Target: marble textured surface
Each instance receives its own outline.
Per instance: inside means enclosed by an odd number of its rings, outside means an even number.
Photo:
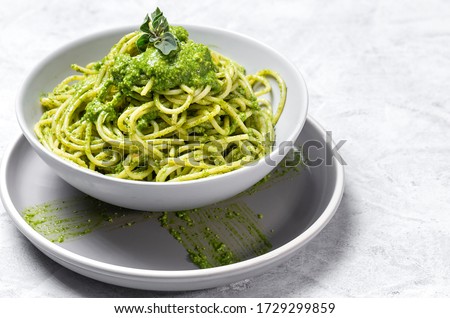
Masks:
[[[244,33],[269,44],[292,60],[303,73],[310,92],[310,113],[332,132],[335,140],[348,140],[339,151],[346,162],[346,191],[339,209],[333,220],[318,236],[286,263],[260,276],[213,289],[181,293],[165,293],[135,290],[113,286],[82,277],[48,259],[23,237],[0,205],[0,297],[313,297],[450,297],[450,160],[445,156],[450,155],[449,139],[450,135],[450,2],[443,0],[408,0],[335,1],[317,0],[211,1],[142,1],[61,1],[1,0],[0,21],[0,155],[20,131],[14,112],[15,96],[22,81],[35,64],[59,46],[88,34],[115,26],[137,24],[146,12],[159,5],[172,22],[211,25]]]

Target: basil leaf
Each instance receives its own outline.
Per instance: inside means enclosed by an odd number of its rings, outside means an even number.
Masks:
[[[149,22],[150,24],[150,19],[148,15],[149,14],[147,14],[142,25],[140,26],[140,30],[145,33],[150,33],[150,29]]]
[[[139,37],[139,38],[136,43],[137,47],[138,47],[139,51],[144,52],[146,49],[148,45],[150,36],[146,33]]]
[[[155,42],[154,46],[160,50],[164,55],[168,55],[171,51],[177,50],[177,40],[173,34],[169,32],[167,32],[163,34],[163,35],[160,42]]]
[[[163,16],[162,16],[157,20],[152,21],[152,25],[153,29],[156,33],[160,35],[168,31],[169,27],[169,25],[166,18]]]
[[[177,39],[173,34],[169,32],[165,32],[162,37],[162,40],[168,41],[169,42],[175,46],[177,46]]]
[[[153,21],[158,20],[162,15],[163,17],[163,14],[159,8],[158,6],[155,11],[152,13],[151,14],[151,20]]]
[[[152,43],[156,41],[161,39],[161,36],[160,38],[159,34],[152,30],[150,30],[149,35],[149,42]]]
[[[150,16],[146,15],[144,22],[140,27],[140,29],[143,33],[137,41],[136,44],[139,50],[142,52],[146,50],[149,43],[151,43],[165,55],[167,55],[171,52],[178,49],[178,41],[176,37],[170,32],[170,28],[169,24],[167,20],[164,16],[161,10],[157,7],[156,9]]]

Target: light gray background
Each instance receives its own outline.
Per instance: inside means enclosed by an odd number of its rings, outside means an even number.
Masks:
[[[444,0],[300,1],[289,0],[266,1],[177,1],[173,0],[157,1],[64,1],[0,0],[0,154],[21,133],[14,113],[15,96],[23,80],[35,64],[58,47],[80,37],[115,26],[138,24],[158,4],[172,23],[204,24],[240,32],[269,44],[293,61],[304,75],[310,94],[310,113],[332,132],[335,140],[347,140],[340,150],[346,162],[346,192],[337,214],[324,231],[286,263],[260,276],[214,289],[182,293],[166,293],[139,291],[108,285],[78,275],[53,262],[33,247],[17,230],[1,206],[0,215],[0,297],[323,297],[393,297],[450,296],[450,186],[450,145],[450,3]]]

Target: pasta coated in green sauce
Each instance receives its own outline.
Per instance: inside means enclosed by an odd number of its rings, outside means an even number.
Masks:
[[[225,173],[239,168],[268,154],[273,143],[275,134],[274,127],[283,109],[286,97],[286,86],[281,77],[274,71],[266,69],[254,74],[246,74],[244,67],[202,44],[192,41],[184,27],[171,26],[171,32],[176,35],[179,42],[179,50],[167,56],[151,45],[143,52],[138,50],[136,42],[143,32],[137,31],[123,36],[103,59],[85,66],[71,65],[78,74],[67,77],[50,92],[39,99],[45,111],[35,128],[35,132],[42,144],[56,154],[81,166],[116,178],[159,182],[192,180]],[[268,77],[275,78],[281,93],[275,113],[270,102],[263,96],[272,90]]]

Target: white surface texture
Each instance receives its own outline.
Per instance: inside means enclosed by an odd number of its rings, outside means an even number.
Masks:
[[[52,261],[36,249],[15,227],[2,206],[0,212],[0,297],[335,297],[450,297],[450,161],[446,157],[450,152],[448,141],[450,134],[450,3],[444,0],[400,1],[377,0],[371,1],[280,0],[276,1],[177,1],[173,0],[157,1],[61,1],[1,0],[0,21],[0,98],[2,102],[0,116],[0,154],[21,133],[14,113],[14,102],[20,85],[36,63],[63,44],[94,32],[117,26],[140,24],[145,14],[158,5],[172,23],[203,24],[237,31],[267,43],[293,61],[304,75],[310,94],[309,113],[333,134],[334,141],[347,140],[339,150],[346,163],[346,191],[339,209],[330,224],[288,262],[260,276],[218,288],[184,293],[167,293],[135,290],[104,284],[76,274]]]

